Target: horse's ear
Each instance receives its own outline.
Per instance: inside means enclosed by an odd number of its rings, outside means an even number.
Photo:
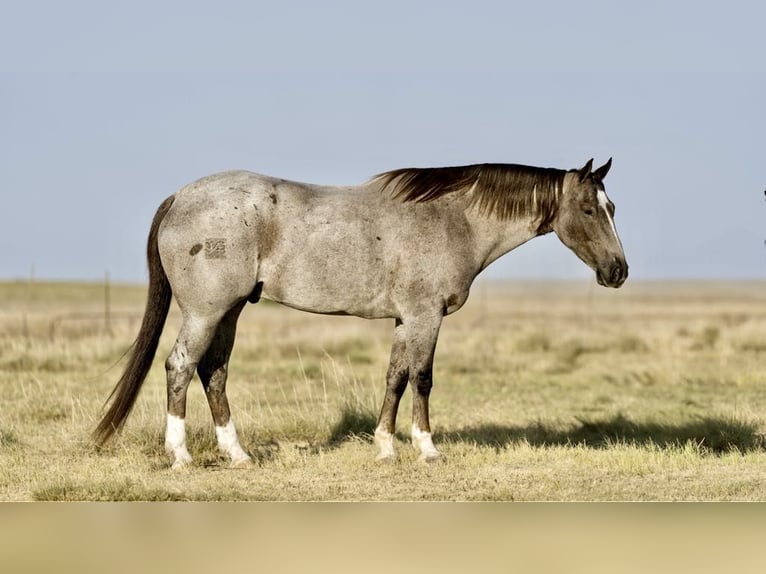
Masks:
[[[593,160],[591,157],[588,161],[583,168],[578,171],[578,176],[580,181],[584,181],[591,173]]]
[[[593,172],[593,176],[599,181],[603,181],[607,174],[611,166],[612,162],[612,158],[608,158],[610,159],[602,166],[597,169]]]

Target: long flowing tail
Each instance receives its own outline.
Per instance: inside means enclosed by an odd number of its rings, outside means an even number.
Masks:
[[[97,445],[102,445],[121,429],[132,409],[138,394],[152,364],[171,303],[172,291],[160,259],[157,238],[160,224],[173,203],[174,196],[170,196],[160,205],[153,219],[148,239],[147,254],[149,273],[148,297],[145,312],[139,332],[135,341],[125,370],[106,402],[111,404],[93,433],[93,437]]]

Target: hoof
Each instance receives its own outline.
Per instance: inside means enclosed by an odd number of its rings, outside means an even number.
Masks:
[[[178,459],[173,462],[171,466],[171,470],[178,471],[186,469],[190,467],[192,462],[191,458],[187,459]]]
[[[418,458],[418,462],[425,463],[434,463],[442,460],[442,455],[438,452],[430,452],[428,453],[422,453]]]
[[[382,464],[389,463],[394,463],[399,459],[395,453],[387,453],[381,452],[375,457],[375,461]]]
[[[253,463],[252,459],[248,456],[249,457],[232,460],[229,466],[232,469],[245,469],[253,467]]]

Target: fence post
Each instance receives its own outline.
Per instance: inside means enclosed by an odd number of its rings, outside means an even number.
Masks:
[[[105,329],[108,334],[111,334],[111,312],[110,289],[110,274],[108,269],[105,274],[104,305],[104,313]]]
[[[32,298],[31,294],[35,283],[35,266],[33,262],[30,267],[30,273],[27,282],[27,288],[25,291],[25,298],[23,307],[22,328],[24,337],[28,339],[30,335],[28,320],[28,313],[31,306],[31,302]]]

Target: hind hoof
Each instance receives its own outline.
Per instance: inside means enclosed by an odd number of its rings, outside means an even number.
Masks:
[[[172,471],[179,471],[184,470],[190,468],[192,462],[190,458],[189,460],[183,459],[179,459],[174,461],[170,467]]]
[[[247,457],[248,458],[243,458],[231,461],[229,468],[234,469],[245,469],[253,467],[253,462],[251,458]]]

